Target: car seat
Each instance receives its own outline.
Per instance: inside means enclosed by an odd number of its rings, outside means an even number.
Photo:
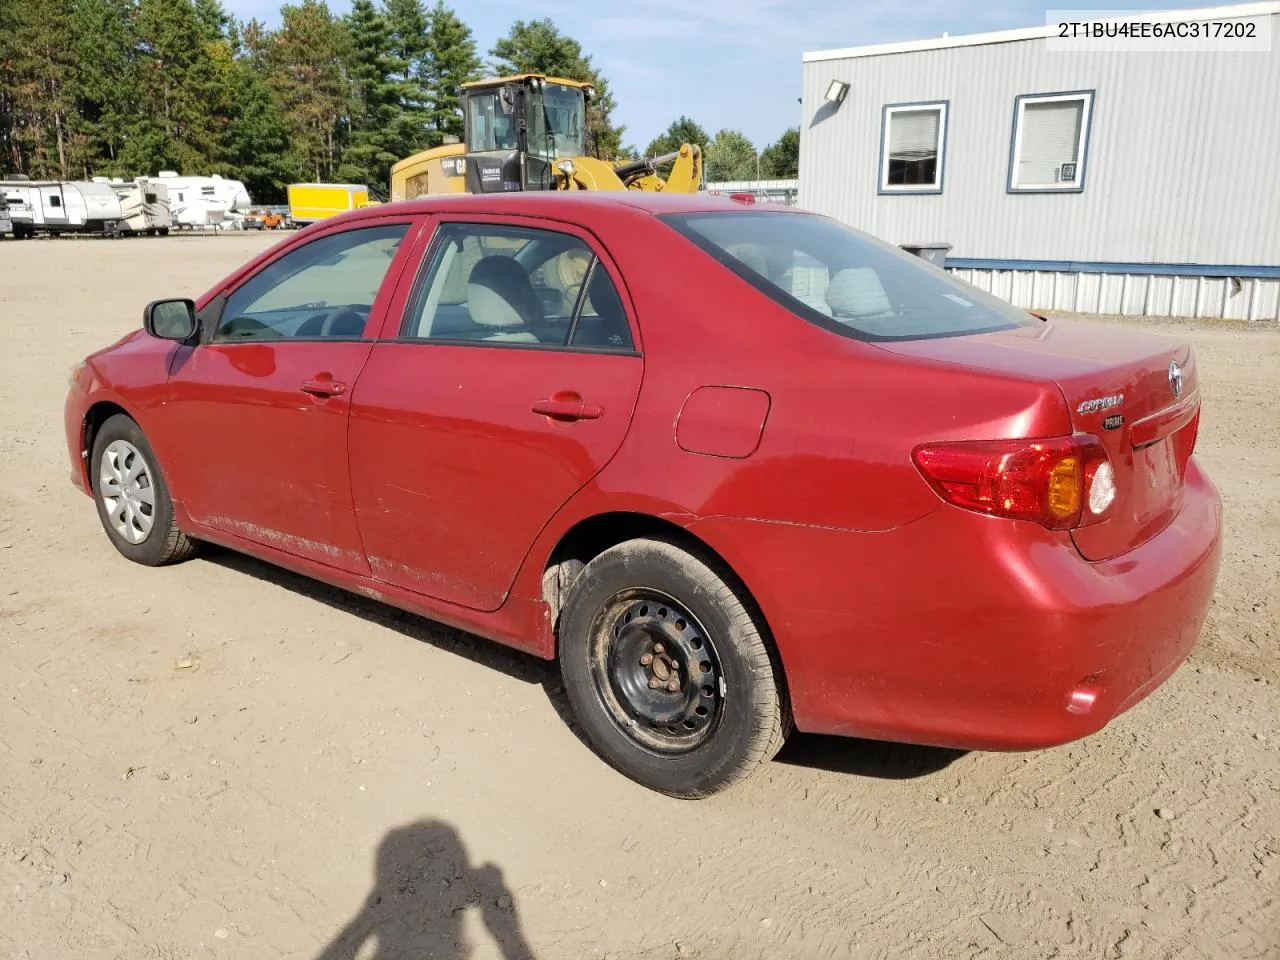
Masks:
[[[543,318],[541,303],[524,268],[510,256],[489,255],[479,261],[472,270],[467,283],[467,305],[472,321],[488,332],[481,339],[523,342],[539,342],[537,337],[526,329]]]
[[[891,312],[891,305],[876,272],[872,268],[860,267],[841,269],[831,277],[825,295],[826,302],[836,319],[865,321],[869,318],[882,317]]]

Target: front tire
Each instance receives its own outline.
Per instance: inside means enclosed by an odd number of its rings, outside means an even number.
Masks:
[[[168,488],[153,451],[136,422],[124,415],[118,414],[109,418],[96,433],[91,454],[89,474],[100,521],[113,545],[126,558],[146,566],[159,566],[184,560],[195,554],[195,543],[178,529]]]
[[[561,619],[559,657],[568,697],[590,743],[617,771],[656,791],[685,800],[710,796],[745,779],[780,750],[792,726],[780,675],[767,643],[763,624],[738,580],[718,562],[662,539],[635,539],[608,549],[587,564],[570,588]]]

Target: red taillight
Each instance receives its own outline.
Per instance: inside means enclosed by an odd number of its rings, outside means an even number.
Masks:
[[[1110,463],[1101,442],[1091,435],[1046,439],[951,442],[921,445],[912,454],[920,471],[942,498],[957,506],[996,516],[1034,521],[1054,530],[1069,529],[1103,519],[1111,502],[1110,497],[1096,514],[1090,506],[1090,488],[1101,465]]]
[[[754,195],[749,193],[731,193],[730,197],[733,201],[744,204],[754,204],[756,200]]]

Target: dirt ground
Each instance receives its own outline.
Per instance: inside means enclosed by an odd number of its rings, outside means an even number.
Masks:
[[[1143,323],[1189,335],[1199,351],[1206,404],[1199,453],[1226,498],[1227,538],[1220,586],[1202,645],[1165,686],[1098,736],[1032,754],[971,754],[802,736],[748,785],[699,804],[665,800],[616,775],[577,739],[554,670],[538,661],[221,551],[162,571],[133,566],[111,549],[88,500],[68,486],[61,414],[69,365],[138,325],[146,299],[199,292],[274,237],[0,242],[0,457],[9,465],[0,488],[0,960],[140,960],[402,958],[869,958],[1280,958],[1280,556],[1280,332],[1258,326]]]

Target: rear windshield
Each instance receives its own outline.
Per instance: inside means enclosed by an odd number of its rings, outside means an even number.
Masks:
[[[900,340],[934,338],[1009,329],[1038,322],[1027,313],[952,277],[945,271],[905,251],[825,217],[799,212],[729,212],[665,215],[660,218],[786,308],[805,319],[841,335],[864,340]]]

